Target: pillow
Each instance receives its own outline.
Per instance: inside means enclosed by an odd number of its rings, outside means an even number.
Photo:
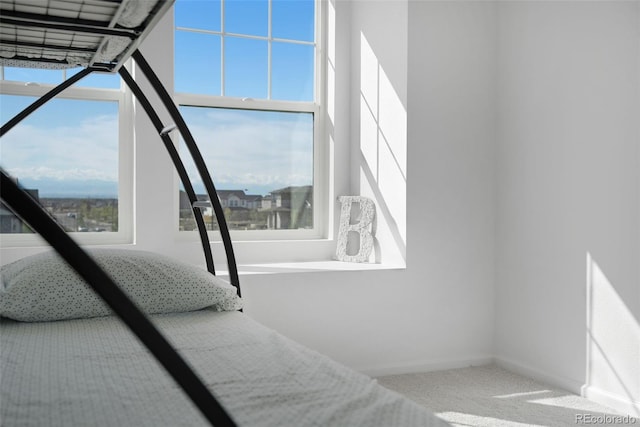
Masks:
[[[242,303],[233,286],[203,269],[150,252],[107,249],[95,249],[87,251],[134,302],[147,314],[193,311],[209,307],[218,311],[232,311],[242,309]],[[83,279],[54,251],[26,257],[0,268],[0,316],[22,321],[47,321],[112,315],[112,311]]]

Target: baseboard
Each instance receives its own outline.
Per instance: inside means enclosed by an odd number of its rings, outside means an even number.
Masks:
[[[494,363],[502,368],[554,387],[566,390],[608,407],[621,413],[640,418],[640,403],[627,398],[612,394],[592,386],[587,386],[576,380],[556,374],[551,374],[542,370],[503,357],[483,356],[461,359],[414,361],[390,365],[380,365],[356,368],[356,370],[372,377],[436,371],[486,365]]]
[[[606,391],[593,386],[583,385],[581,395],[588,399],[634,417],[640,418],[640,402],[632,400]]]
[[[504,358],[496,357],[494,362],[503,368],[513,372],[550,385],[556,387],[564,389],[578,395],[580,395],[592,401],[608,407],[623,414],[629,415],[633,417],[640,417],[640,403],[624,397],[610,393],[592,386],[583,385],[578,381],[569,378],[547,373],[541,370],[512,361]]]
[[[583,383],[570,378],[548,373],[536,368],[529,366],[501,357],[494,357],[494,360],[497,365],[507,370],[530,378],[537,381],[559,388],[566,390],[580,396]]]
[[[378,365],[356,368],[356,370],[372,377],[378,377],[390,375],[397,375],[410,373],[427,372],[462,368],[466,367],[487,365],[493,363],[493,357],[485,355],[475,357],[462,359],[445,359],[439,360],[411,361],[397,364],[387,365]]]

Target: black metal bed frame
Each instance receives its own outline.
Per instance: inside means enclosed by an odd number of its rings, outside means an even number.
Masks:
[[[233,420],[202,381],[145,315],[98,265],[29,194],[17,185],[4,170],[0,169],[0,199],[45,239],[88,283],[152,353],[190,398],[212,425],[236,426]],[[227,223],[210,174],[198,147],[177,107],[157,76],[140,51],[136,49],[131,55],[159,97],[175,124],[164,125],[154,108],[137,83],[123,66],[119,67],[118,72],[146,112],[158,133],[173,162],[184,187],[192,207],[204,253],[207,269],[211,274],[216,275],[211,247],[201,210],[203,204],[197,197],[180,156],[169,135],[177,127],[191,155],[207,191],[209,202],[215,213],[226,255],[230,281],[240,297],[241,294],[237,266]],[[0,129],[0,137],[52,98],[82,78],[96,71],[113,71],[116,66],[105,67],[101,64],[86,68],[50,91],[15,116]]]

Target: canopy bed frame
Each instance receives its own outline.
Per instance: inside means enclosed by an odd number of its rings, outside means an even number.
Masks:
[[[2,37],[0,65],[54,69],[75,68],[81,65],[85,68],[50,91],[1,127],[0,138],[45,103],[81,79],[94,72],[119,72],[153,122],[173,162],[190,201],[204,252],[207,270],[215,275],[214,262],[201,207],[212,206],[218,223],[227,258],[230,281],[241,295],[237,268],[229,231],[216,190],[203,158],[186,124],[165,88],[138,48],[150,31],[173,4],[173,0],[138,1],[132,0],[92,2],[78,1],[58,2],[56,7],[49,2],[36,3],[22,0],[2,1],[0,17],[0,33]],[[22,189],[5,172],[1,170],[1,197],[6,204],[49,243],[89,284],[140,339],[183,389],[210,422],[222,425],[235,425],[224,409],[202,382],[141,311],[86,252]],[[133,57],[137,65],[147,78],[167,109],[176,125],[164,125],[148,99],[123,65],[129,57]],[[205,186],[209,202],[205,204],[198,200],[183,163],[169,135],[175,127],[179,130],[192,157]]]
[[[119,73],[149,117],[174,164],[191,204],[203,249],[208,275],[216,275],[211,248],[202,212],[203,207],[213,207],[226,254],[230,282],[239,298],[241,294],[237,267],[227,223],[211,177],[196,143],[172,99],[138,48],[150,31],[172,5],[173,1],[153,0],[51,0],[47,1],[15,0],[0,0],[0,66],[58,69],[84,67],[84,69],[51,90],[2,126],[0,136],[4,135],[48,101],[87,75],[98,72]],[[237,424],[207,386],[143,311],[89,253],[81,248],[45,210],[1,168],[0,194],[2,201],[35,231],[39,233],[126,325],[153,355],[191,400],[210,424],[224,426]],[[175,128],[180,132],[204,184],[208,197],[208,202],[199,201],[170,135]],[[174,123],[164,123],[146,96],[124,66],[129,57],[133,59],[161,100]],[[429,413],[428,417],[399,396],[389,394],[380,387],[373,390],[386,403],[410,408],[411,420],[428,419],[428,425],[445,425]],[[9,323],[7,330],[18,330],[18,326]],[[53,327],[61,327],[65,322],[53,322]]]

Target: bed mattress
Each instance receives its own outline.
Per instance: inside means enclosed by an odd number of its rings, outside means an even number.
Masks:
[[[50,322],[28,323],[0,319],[0,423],[4,426],[191,426],[208,425],[205,419],[158,363],[117,318],[107,317]],[[200,311],[152,316],[153,321],[197,372],[234,419],[241,426],[442,426],[447,424],[419,405],[377,384],[375,380],[356,372],[288,339],[239,312]]]

